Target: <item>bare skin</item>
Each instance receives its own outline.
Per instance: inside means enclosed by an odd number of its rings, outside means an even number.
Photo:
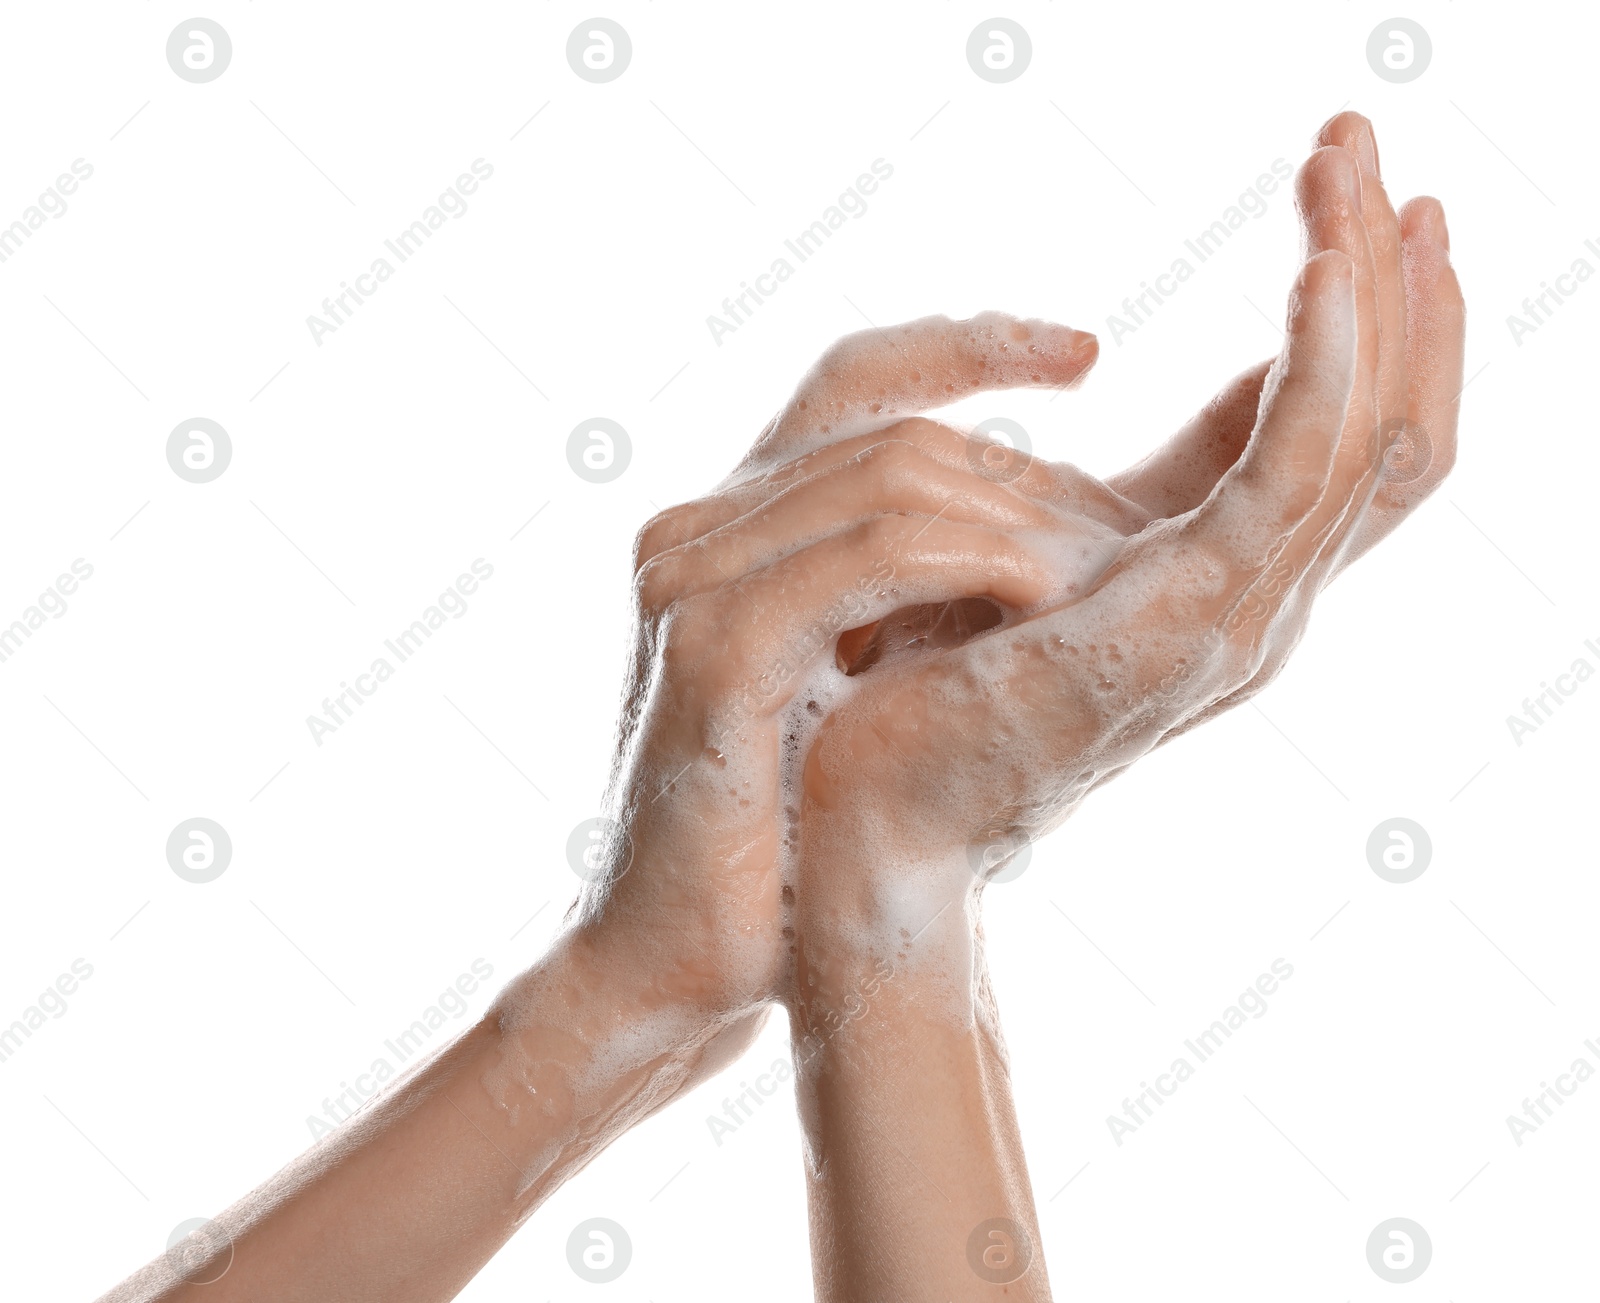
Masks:
[[[1048,1298],[1048,1288],[976,918],[986,876],[1142,753],[1258,692],[1278,671],[1303,630],[1312,599],[1335,573],[1382,538],[1436,486],[1453,463],[1463,315],[1438,203],[1423,198],[1395,215],[1381,185],[1368,123],[1349,113],[1326,125],[1298,183],[1307,265],[1292,297],[1285,357],[1243,374],[1162,450],[1103,486],[1069,467],[989,459],[1013,493],[1063,510],[1062,533],[1087,540],[1083,594],[984,634],[958,606],[919,609],[841,638],[838,659],[863,676],[858,691],[819,726],[805,763],[794,922],[800,959],[790,1002],[808,1152],[817,1297],[830,1300],[939,1296]],[[847,340],[813,373],[735,476],[749,494],[786,485],[798,465],[821,481],[845,456],[884,455],[883,438],[905,439],[899,462],[942,484],[954,466],[986,464],[955,431],[915,416],[857,434],[862,409],[914,407],[920,394],[885,390],[880,377],[922,373],[930,397],[1016,372],[982,345],[1055,344],[1058,376],[1093,359],[1081,335],[1029,322],[969,324],[936,320]],[[812,448],[800,461],[766,472],[771,457]],[[918,510],[904,491],[885,505]],[[938,498],[930,486],[918,506],[927,513]]]
[[[931,603],[980,598],[1023,608],[1038,603],[1055,584],[1046,560],[991,527],[1047,524],[1050,514],[970,476],[970,500],[942,521],[882,513],[865,494],[855,517],[831,507],[832,530],[795,548],[777,547],[763,514],[717,531],[715,583],[708,583],[705,548],[640,557],[635,583],[638,653],[625,701],[608,806],[622,831],[569,915],[568,928],[549,955],[505,989],[483,1021],[339,1132],[217,1218],[205,1239],[155,1261],[106,1296],[110,1300],[375,1300],[410,1303],[451,1298],[555,1188],[628,1128],[744,1051],[784,984],[790,945],[782,935],[779,715],[844,626],[885,617],[908,596]],[[891,557],[893,585],[881,578]]]
[[[1104,484],[1070,467],[1025,462],[920,414],[979,388],[1077,384],[1096,357],[1091,335],[992,314],[961,324],[935,319],[847,340],[824,356],[732,477],[708,497],[664,513],[641,530],[635,554],[636,643],[606,807],[620,831],[550,954],[509,985],[483,1020],[340,1131],[218,1218],[208,1253],[167,1254],[106,1295],[106,1300],[440,1300],[452,1297],[553,1191],[630,1126],[737,1058],[775,1003],[790,1014],[807,1156],[817,1294],[825,1300],[1049,1297],[999,1025],[984,966],[977,910],[984,882],[1012,850],[1057,824],[1094,788],[1160,743],[1261,689],[1288,657],[1321,587],[1413,510],[1453,461],[1463,313],[1435,200],[1389,209],[1365,120],[1345,114],[1326,125],[1298,183],[1307,257],[1291,295],[1285,354],[1239,377],[1161,450]]]

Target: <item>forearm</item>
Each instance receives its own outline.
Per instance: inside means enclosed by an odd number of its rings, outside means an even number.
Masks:
[[[356,1119],[220,1216],[214,1226],[223,1251],[211,1265],[187,1272],[170,1258],[159,1259],[106,1295],[106,1303],[258,1300],[426,1303],[453,1297],[547,1196],[611,1141],[725,1056],[727,1022],[693,999],[695,974],[683,968],[654,970],[579,931],[565,936],[545,959],[509,985],[483,1019]]]
[[[813,935],[801,941],[813,961],[803,965],[793,1017],[799,1098],[804,1129],[817,1297],[823,1303],[915,1303],[942,1298],[1043,1300],[1049,1297],[1033,1205],[1010,1089],[1009,1070],[978,944],[960,910],[950,910],[919,939],[866,949],[859,941],[831,947]]]

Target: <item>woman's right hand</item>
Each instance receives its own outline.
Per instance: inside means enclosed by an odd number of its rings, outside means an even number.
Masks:
[[[1076,470],[965,442],[956,432],[914,416],[889,427],[955,462],[982,462],[1014,491],[1062,511],[1061,538],[1078,552],[1075,591],[1059,609],[1022,615],[970,642],[999,616],[974,620],[975,604],[906,612],[841,639],[840,662],[859,674],[853,693],[829,719],[806,760],[798,929],[818,942],[816,959],[869,932],[862,920],[892,917],[910,933],[998,867],[997,860],[1060,821],[1086,793],[1157,744],[1250,697],[1277,674],[1304,629],[1313,599],[1347,563],[1387,533],[1436,487],[1453,462],[1464,314],[1439,204],[1419,198],[1396,215],[1382,187],[1369,124],[1347,113],[1326,124],[1296,186],[1309,261],[1293,296],[1287,349],[1272,367],[1248,371],[1163,449],[1106,485]],[[1041,367],[1038,357],[1093,358],[1067,329],[988,316],[966,324],[933,320],[855,336],[830,352],[746,460],[744,474],[784,451],[813,447],[843,426],[843,448],[872,436],[854,430],[877,402],[896,415],[950,393],[1008,383],[1072,383],[1088,365]],[[903,867],[916,864],[922,879],[936,862],[950,873],[942,889],[919,898]]]
[[[1360,305],[1372,276],[1332,248],[1310,258],[1291,297],[1287,346],[1272,377],[1250,447],[1200,509],[1152,524],[1124,543],[1085,594],[1030,612],[1009,611],[1006,622],[959,646],[931,652],[907,648],[865,669],[819,730],[806,758],[797,928],[802,948],[821,970],[835,954],[859,961],[866,951],[898,962],[919,948],[948,955],[944,941],[970,932],[981,885],[1010,855],[1060,822],[1085,796],[1194,719],[1252,684],[1269,657],[1299,637],[1321,557],[1359,526],[1375,486],[1383,452],[1371,439],[1377,347]]]

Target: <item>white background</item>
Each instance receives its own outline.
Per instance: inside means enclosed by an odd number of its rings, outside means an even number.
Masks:
[[[205,86],[179,80],[163,56],[181,5],[9,6],[0,51],[0,224],[15,220],[78,157],[95,173],[0,270],[0,624],[14,620],[79,556],[95,574],[0,670],[5,806],[0,1025],[81,957],[95,973],[0,1071],[7,1154],[0,1192],[0,1295],[86,1299],[161,1251],[177,1223],[218,1211],[309,1143],[308,1118],[479,957],[496,971],[459,1026],[547,943],[576,887],[563,845],[600,800],[627,637],[627,549],[646,516],[719,480],[827,343],[866,324],[998,307],[1099,331],[1103,360],[1081,393],[994,395],[959,414],[1022,420],[1040,452],[1105,474],[1141,456],[1236,371],[1274,351],[1297,238],[1284,189],[1133,336],[1113,345],[1104,320],[1281,157],[1297,164],[1318,124],[1346,105],[1374,118],[1391,193],[1441,196],[1470,310],[1459,467],[1436,498],[1329,591],[1293,664],[1260,701],[1179,741],[1100,794],[988,902],[987,925],[1050,1272],[1059,1298],[1391,1298],[1364,1256],[1368,1232],[1395,1215],[1426,1227],[1435,1257],[1408,1299],[1572,1298],[1592,1293],[1600,1081],[1590,1082],[1519,1148],[1505,1120],[1600,1037],[1592,806],[1597,682],[1518,747],[1505,720],[1600,637],[1592,577],[1593,367],[1600,285],[1591,282],[1518,346],[1505,319],[1600,237],[1593,159],[1592,12],[1418,4],[1434,62],[1410,85],[1379,80],[1364,53],[1382,6],[1008,6],[1035,48],[1022,78],[993,86],[968,69],[964,45],[988,4],[674,6],[622,1],[604,10],[632,35],[632,66],[610,85],[581,82],[564,53],[584,6],[212,5],[235,45],[227,73]],[[808,1298],[803,1190],[791,1101],[782,1094],[718,1148],[704,1119],[787,1049],[778,1018],[743,1064],[626,1137],[556,1196],[461,1296],[473,1300]],[[479,556],[495,567],[469,607],[319,748],[304,722]],[[1279,956],[1295,976],[1144,1128],[1118,1148],[1105,1122]],[[742,329],[715,345],[704,320],[879,157],[894,176]],[[319,348],[305,320],[479,157],[495,170],[456,218]],[[627,1227],[634,1265],[612,1286],[582,1283],[565,1262],[567,1233],[593,1215]],[[197,814],[228,828],[235,859],[211,885],[179,881],[163,856],[169,830]],[[623,423],[635,455],[615,483],[583,483],[564,459],[568,431],[595,414]],[[1435,852],[1421,879],[1395,887],[1367,867],[1367,834],[1395,814],[1424,824]],[[212,484],[185,483],[165,463],[167,433],[197,414],[227,428],[234,460]],[[908,1201],[934,1197],[911,1171],[895,1176]]]

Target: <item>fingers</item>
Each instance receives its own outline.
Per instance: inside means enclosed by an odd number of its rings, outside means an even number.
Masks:
[[[776,499],[799,482],[852,462],[866,451],[890,440],[906,442],[939,466],[1004,486],[1016,495],[1048,505],[1069,516],[1086,517],[1126,535],[1138,532],[1149,521],[1149,513],[1088,475],[1069,467],[1033,458],[996,476],[983,455],[990,446],[936,420],[914,417],[893,423],[884,429],[846,439],[797,458],[755,478],[723,488],[708,497],[667,510],[648,523],[640,533],[635,550],[635,569],[667,550],[688,544]]]
[[[1369,338],[1376,343],[1376,390],[1372,426],[1397,429],[1406,415],[1407,383],[1406,292],[1402,266],[1399,224],[1382,184],[1374,135],[1367,120],[1356,113],[1341,113],[1322,128],[1316,142],[1324,156],[1308,161],[1297,184],[1305,257],[1327,248],[1338,248],[1360,261],[1362,250],[1357,225],[1345,212],[1341,152],[1353,160],[1358,177],[1357,210],[1373,266],[1373,323]],[[1108,480],[1109,485],[1158,517],[1173,517],[1197,507],[1244,449],[1256,419],[1256,406],[1268,364],[1263,363],[1235,378],[1169,442],[1139,464]]]
[[[1361,180],[1354,157],[1341,148],[1327,147],[1314,152],[1297,177],[1297,199],[1308,247],[1334,248],[1350,257],[1354,265],[1356,317],[1356,369],[1343,433],[1324,496],[1284,549],[1280,571],[1300,576],[1311,570],[1320,554],[1337,555],[1367,508],[1392,431],[1380,431],[1376,393],[1379,358],[1377,294],[1371,247],[1360,214]]]
[[[1378,343],[1377,408],[1380,423],[1404,419],[1407,409],[1407,362],[1406,295],[1402,263],[1400,225],[1381,178],[1375,136],[1370,122],[1358,113],[1344,112],[1331,119],[1318,134],[1317,145],[1342,147],[1355,158],[1360,175],[1360,216],[1370,244],[1374,269]]]
[[[1285,350],[1266,377],[1259,420],[1244,453],[1197,512],[1134,538],[1088,599],[1068,609],[1079,627],[1104,635],[1095,642],[1128,642],[1116,673],[1105,670],[1107,684],[1121,683],[1122,703],[1161,701],[1187,709],[1237,685],[1233,675],[1251,673],[1259,633],[1293,592],[1299,575],[1284,561],[1322,506],[1338,463],[1360,367],[1356,269],[1351,259],[1335,249],[1315,255],[1302,269],[1291,294]],[[1316,558],[1316,547],[1301,546],[1297,563],[1302,568]],[[1144,635],[1128,640],[1129,629]]]
[[[1324,499],[1341,450],[1359,368],[1358,306],[1355,268],[1351,259],[1337,250],[1326,250],[1307,261],[1291,295],[1286,349],[1266,379],[1259,420],[1242,457],[1221,480],[1188,527],[1190,539],[1217,552],[1234,570],[1252,574],[1269,563]]]
[[[1306,260],[1323,250],[1334,249],[1343,253],[1354,263],[1357,317],[1357,378],[1352,394],[1350,422],[1334,482],[1351,481],[1370,468],[1373,461],[1370,436],[1377,420],[1374,387],[1379,361],[1378,314],[1373,253],[1361,215],[1361,179],[1354,156],[1340,147],[1317,149],[1301,168],[1296,180],[1296,202],[1301,215]]]
[[[1442,208],[1435,199],[1421,198],[1407,202],[1400,213],[1407,306],[1407,365],[1409,392],[1405,435],[1385,455],[1373,500],[1342,547],[1330,537],[1288,601],[1301,611],[1338,570],[1378,542],[1437,487],[1454,463],[1459,398],[1462,386],[1465,313],[1460,287],[1450,263],[1448,234]],[[1268,649],[1249,682],[1197,714],[1171,733],[1175,735],[1249,698],[1274,676],[1291,650],[1282,644]]]
[[[1346,551],[1345,562],[1355,559],[1385,536],[1438,486],[1455,462],[1457,424],[1463,372],[1465,308],[1461,289],[1450,260],[1448,231],[1442,206],[1435,199],[1424,197],[1410,200],[1400,212],[1408,326],[1407,347],[1409,386],[1406,440],[1386,457],[1376,496],[1364,522]]]
[[[872,328],[837,341],[818,361],[727,483],[736,483],[830,443],[867,432],[981,391],[1025,387],[1066,387],[1080,380],[1098,357],[1095,336],[1042,320],[1022,320],[997,312],[986,312],[963,322],[937,316],[885,328]]]
[[[799,481],[750,512],[685,544],[660,553],[647,563],[639,575],[640,600],[649,609],[665,598],[709,590],[770,564],[809,542],[838,531],[841,526],[879,514],[898,514],[1006,529],[1044,529],[1059,522],[1051,510],[963,468],[945,465],[908,442],[889,440],[873,445],[844,462]]]
[[[1370,429],[1364,433],[1353,418],[1341,475],[1308,537],[1323,554],[1314,571],[1328,574],[1371,547],[1436,487],[1453,464],[1464,316],[1460,289],[1450,265],[1442,209],[1431,199],[1413,200],[1396,216],[1383,186],[1375,138],[1367,120],[1348,112],[1334,118],[1318,133],[1319,153],[1301,173],[1300,204],[1307,251],[1331,247],[1360,251],[1353,224],[1342,217],[1335,149],[1353,157],[1359,178],[1359,213],[1373,262],[1373,331],[1377,347]],[[1177,516],[1197,506],[1246,445],[1265,366],[1240,375],[1160,450],[1107,483],[1156,517]],[[1383,464],[1373,472],[1373,454],[1383,453]],[[1367,506],[1365,490],[1375,484]]]
[[[664,654],[677,666],[672,681],[729,703],[734,715],[769,716],[787,704],[812,667],[832,656],[837,637],[847,629],[875,621],[906,605],[986,597],[1009,607],[1028,608],[1043,600],[1055,582],[1047,563],[1007,535],[971,525],[882,514],[868,519],[717,589],[676,602],[665,620]]]
[[[804,480],[850,464],[866,453],[891,440],[909,444],[924,456],[955,471],[973,471],[981,463],[968,452],[969,441],[959,431],[930,420],[915,418],[848,439],[798,457],[748,481],[719,489],[706,497],[671,509],[651,521],[641,534],[636,561],[640,564],[669,549],[690,543],[771,502]],[[1032,480],[1028,487],[1039,487],[1039,480]]]

